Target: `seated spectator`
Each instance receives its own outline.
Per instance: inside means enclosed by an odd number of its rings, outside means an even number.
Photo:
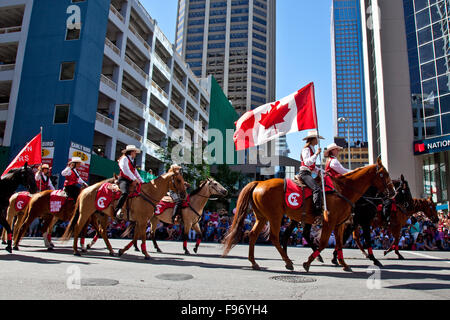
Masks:
[[[425,250],[425,243],[423,237],[424,236],[420,233],[419,233],[416,240],[415,244],[416,248],[416,250]]]
[[[437,246],[436,248],[435,243],[433,237],[431,233],[428,233],[425,237],[425,245],[424,245],[426,250],[432,251],[437,250]]]

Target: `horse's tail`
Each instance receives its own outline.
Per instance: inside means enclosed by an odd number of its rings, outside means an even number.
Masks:
[[[248,184],[241,192],[239,196],[237,201],[236,212],[234,216],[233,222],[230,228],[227,232],[223,241],[224,247],[224,251],[223,256],[226,256],[233,247],[239,242],[243,235],[243,227],[246,215],[250,204],[252,200],[252,195],[254,190],[259,182],[255,181]]]
[[[69,240],[73,234],[74,230],[79,218],[80,214],[80,197],[78,197],[78,198],[75,205],[75,213],[72,218],[63,235],[60,240],[64,242]]]

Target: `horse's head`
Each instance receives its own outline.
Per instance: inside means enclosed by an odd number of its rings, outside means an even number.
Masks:
[[[179,195],[181,199],[186,199],[186,183],[183,177],[182,173],[182,169],[181,167],[176,165],[172,165],[168,172],[171,176],[170,178],[169,189],[175,192]]]
[[[377,188],[379,192],[384,194],[386,197],[391,198],[395,196],[395,192],[394,185],[390,178],[389,174],[383,165],[380,157],[378,157],[377,162],[375,166],[376,171],[375,172],[375,176],[373,180],[373,185]]]
[[[422,210],[427,217],[427,218],[431,220],[432,223],[438,223],[439,221],[439,219],[438,214],[436,209],[436,205],[432,199],[431,195],[430,197],[429,197],[425,199],[421,199],[422,206],[421,207]]]
[[[28,166],[26,162],[23,167],[18,168],[10,170],[6,176],[3,178],[12,180],[13,181],[19,185],[22,185],[27,188],[27,190],[31,193],[36,193],[37,191],[37,187],[33,171],[33,167]]]
[[[396,194],[395,199],[397,203],[403,206],[407,209],[411,206],[413,202],[413,198],[410,190],[408,182],[405,179],[403,175],[402,174],[400,180],[398,180],[394,181],[394,185],[396,192]]]
[[[214,179],[210,177],[205,181],[205,185],[209,188],[208,189],[210,196],[211,197],[215,196],[224,197],[228,195],[228,191],[219,183]]]

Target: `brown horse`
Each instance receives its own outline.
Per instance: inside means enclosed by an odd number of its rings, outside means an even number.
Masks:
[[[17,232],[14,233],[14,250],[19,250],[19,243],[31,223],[37,218],[41,218],[44,220],[43,225],[41,230],[46,231],[43,235],[46,247],[51,250],[54,246],[51,241],[51,233],[47,230],[52,230],[53,226],[58,220],[69,221],[72,217],[75,206],[75,200],[67,199],[64,204],[57,213],[50,213],[50,195],[53,190],[47,190],[36,194],[31,198],[25,211],[22,223],[18,224]]]
[[[279,236],[282,218],[285,213],[292,220],[313,224],[316,217],[313,214],[312,198],[305,199],[303,205],[298,211],[288,208],[285,202],[284,181],[280,179],[273,179],[261,182],[253,182],[247,185],[241,192],[238,199],[236,212],[233,223],[224,240],[224,256],[228,254],[231,249],[241,238],[243,234],[243,224],[250,204],[256,217],[256,222],[249,235],[249,254],[248,258],[252,265],[253,269],[260,270],[254,258],[254,248],[257,238],[266,224],[266,222],[270,222],[270,239],[284,260],[288,270],[293,270],[293,263],[279,244]],[[380,192],[387,193],[392,197],[395,193],[392,182],[387,171],[383,166],[379,157],[376,164],[357,169],[333,180],[335,188],[339,193],[330,193],[326,195],[327,207],[328,211],[324,211],[323,218],[323,225],[319,247],[302,266],[309,272],[310,265],[314,260],[327,245],[331,232],[335,229],[337,247],[339,251],[339,263],[343,266],[345,271],[351,271],[350,267],[345,263],[342,252],[344,223],[351,217],[352,204],[358,200],[367,190],[371,185],[375,186]]]
[[[147,252],[145,243],[146,239],[146,230],[147,222],[153,214],[155,206],[170,189],[178,193],[184,198],[186,191],[184,180],[180,171],[181,167],[173,165],[167,173],[148,183],[143,184],[139,196],[128,200],[130,210],[129,214],[130,220],[136,222],[136,229],[135,236],[139,236],[142,241],[141,248],[146,260],[151,259]],[[108,217],[114,218],[114,206],[116,201],[113,201],[107,208],[100,212],[96,208],[96,197],[98,189],[102,186],[102,182],[85,189],[81,192],[76,205],[75,215],[73,217],[62,238],[63,241],[67,241],[73,234],[73,249],[74,255],[80,255],[77,245],[78,238],[88,222],[94,214],[99,221],[100,233],[108,248],[111,255],[114,255],[114,251],[108,239],[107,234]],[[129,249],[125,246],[125,250]]]
[[[396,251],[395,252],[400,260],[404,260],[404,258],[399,252],[399,248],[398,244],[401,237],[401,232],[402,228],[406,225],[407,221],[412,215],[422,211],[433,223],[438,223],[438,216],[436,206],[431,197],[424,199],[425,198],[418,199],[414,198],[412,206],[408,208],[399,210],[394,214],[392,215],[388,226],[390,231],[394,238],[394,240],[390,248],[384,252],[385,256],[392,251]],[[379,221],[381,219],[376,219]]]
[[[223,197],[227,195],[227,190],[219,183],[212,178],[208,178],[206,181],[201,182],[199,188],[191,193],[189,198],[190,202],[189,207],[183,208],[182,211],[182,221],[184,225],[183,242],[183,247],[185,254],[191,254],[187,248],[187,241],[189,232],[192,228],[196,232],[197,238],[196,245],[193,252],[197,253],[202,237],[202,233],[198,222],[202,219],[203,210],[209,198],[218,196]],[[158,216],[154,215],[150,220],[151,224],[151,238],[157,252],[162,252],[157,243],[155,237],[155,233],[158,222],[163,222],[168,224],[172,224],[173,208],[169,208],[159,215]]]
[[[18,192],[17,192],[10,197],[9,201],[9,205],[6,212],[6,219],[12,230],[13,228],[14,230],[14,225],[18,225],[20,226],[23,220],[24,214],[25,211],[27,206],[25,206],[21,209],[20,210],[16,210],[15,204],[16,200],[20,193]],[[7,234],[6,230],[2,230],[2,242],[6,243],[7,238]],[[14,221],[15,217],[16,219],[15,223]]]

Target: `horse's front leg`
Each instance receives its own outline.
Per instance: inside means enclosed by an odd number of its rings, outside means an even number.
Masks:
[[[343,252],[343,236],[345,229],[346,225],[342,223],[342,225],[336,227],[335,229],[335,233],[336,247],[339,264],[342,266],[344,271],[348,271],[350,272],[353,270],[346,263],[344,259]],[[324,239],[321,239],[321,243],[322,241]]]
[[[184,221],[183,236],[183,248],[184,252],[186,255],[190,255],[190,253],[187,247],[187,241],[189,237],[189,234],[191,227],[192,226],[185,222]]]
[[[199,252],[198,251],[199,246],[203,237],[201,229],[198,222],[193,227],[193,229],[196,233],[196,244],[194,250],[195,253]]]
[[[311,234],[312,224],[306,224],[306,222],[303,231],[303,237],[307,243],[311,248],[313,252],[317,251],[317,246],[315,243],[314,239],[312,239]],[[324,263],[324,261],[321,255],[319,254],[317,257],[318,261],[322,263]]]
[[[286,229],[281,240],[281,244],[284,251],[287,253],[287,248],[289,240],[290,237],[294,229],[298,226],[298,222],[292,219],[289,225]]]
[[[0,223],[4,228],[6,230],[7,236],[7,246],[5,249],[10,253],[12,253],[12,239],[13,233],[12,235],[12,230],[9,224],[2,213],[0,211]]]
[[[373,253],[372,242],[370,229],[370,225],[366,224],[365,224],[363,225],[362,225],[364,240],[365,240],[365,244],[368,250],[368,254],[367,256],[374,264],[375,265],[381,268],[383,266],[378,259],[376,259]]]

